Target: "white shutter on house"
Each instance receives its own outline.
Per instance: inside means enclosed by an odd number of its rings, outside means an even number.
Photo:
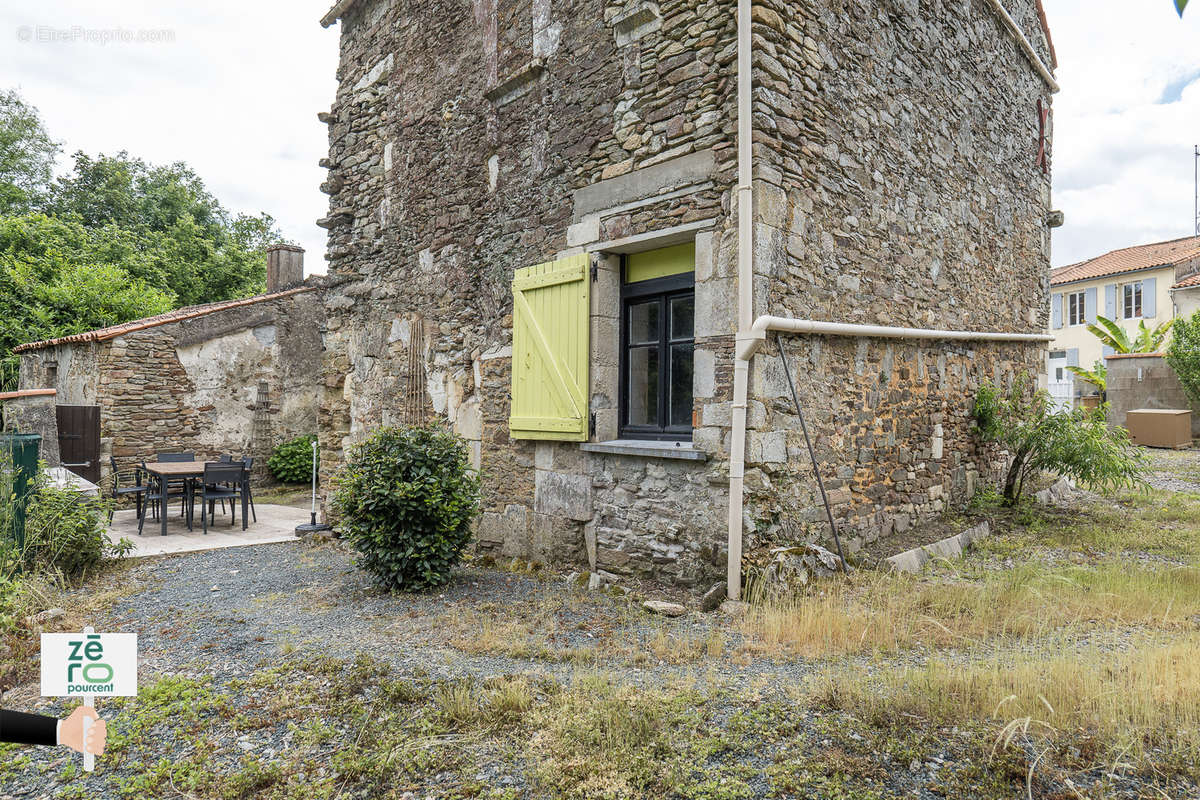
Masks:
[[[1079,348],[1071,348],[1067,350],[1067,366],[1079,367]]]
[[[1051,301],[1051,329],[1059,329],[1063,327],[1063,294],[1052,294]]]
[[[1156,316],[1156,278],[1147,278],[1142,281],[1142,316],[1145,318],[1152,318]]]
[[[1105,311],[1104,316],[1112,321],[1117,318],[1117,284],[1107,284],[1105,287]]]
[[[1097,288],[1093,287],[1085,290],[1085,319],[1088,324],[1094,324],[1097,320],[1097,311],[1098,293]]]

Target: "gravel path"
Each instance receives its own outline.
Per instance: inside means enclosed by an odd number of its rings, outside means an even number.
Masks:
[[[738,654],[743,639],[737,621],[721,613],[703,614],[694,609],[678,620],[649,615],[632,598],[584,591],[558,577],[467,566],[441,591],[412,595],[389,594],[376,589],[339,542],[315,545],[300,541],[193,553],[132,563],[119,579],[129,593],[94,622],[98,630],[138,632],[142,691],[166,675],[211,679],[213,686],[260,710],[268,706],[277,686],[255,682],[275,665],[289,660],[326,657],[350,661],[363,653],[389,665],[397,678],[427,677],[434,681],[469,677],[479,682],[506,675],[532,675],[565,686],[582,676],[608,670],[625,682],[652,689],[689,682],[698,689],[737,687],[708,707],[708,725],[721,728],[751,705],[780,701],[784,710],[771,724],[785,726],[823,751],[844,722],[789,701],[787,690],[832,667],[851,675],[921,663],[934,654],[940,659],[972,658],[972,653],[916,648],[885,659],[867,656],[819,662]],[[130,798],[127,781],[138,774],[133,768],[78,780],[70,770],[76,758],[59,750],[32,749],[21,753],[22,763],[6,776],[0,763],[0,798]],[[248,729],[225,723],[215,724],[204,742],[178,739],[168,725],[156,754],[183,759],[208,746],[207,758],[232,773],[247,754],[269,761],[285,751],[295,752],[297,732],[282,721]],[[934,799],[938,794],[937,771],[966,762],[965,744],[935,732],[922,758],[887,771],[888,795]],[[478,757],[477,781],[526,796],[528,776],[510,754],[498,752]],[[1154,471],[1171,477],[1200,471],[1200,453],[1154,454]],[[735,757],[733,768],[745,767],[760,776],[784,754],[778,741]],[[37,685],[25,685],[6,696],[6,706],[62,715],[62,703],[37,699]],[[443,776],[435,776],[422,797],[455,797],[457,776],[447,771],[441,791],[430,791]],[[332,757],[354,731],[341,730],[328,755]],[[863,741],[851,729],[842,747]],[[330,692],[343,676],[334,676],[323,684]]]
[[[1200,450],[1193,449],[1180,451],[1144,448],[1149,460],[1149,466],[1145,479],[1151,487],[1164,491],[1194,493],[1200,493]]]

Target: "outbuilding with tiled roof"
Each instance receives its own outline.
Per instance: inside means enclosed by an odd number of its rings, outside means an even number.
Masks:
[[[61,422],[56,437],[72,443],[72,457],[64,450],[63,463],[93,482],[103,482],[113,458],[122,472],[160,452],[193,452],[201,459],[223,455],[254,456],[260,468],[277,442],[316,431],[324,318],[323,277],[303,279],[303,250],[281,245],[268,252],[268,292],[252,297],[197,305],[130,322],[19,346],[21,390],[54,390]],[[80,430],[64,430],[78,418]]]

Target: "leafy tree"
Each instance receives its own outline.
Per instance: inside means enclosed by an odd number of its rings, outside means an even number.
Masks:
[[[1085,382],[1094,386],[1102,393],[1106,391],[1107,366],[1102,360],[1096,360],[1091,370],[1075,366],[1068,366],[1066,369],[1075,375]]]
[[[168,166],[153,166],[123,151],[115,156],[75,154],[73,171],[55,181],[46,210],[54,216],[78,221],[88,228],[108,230],[118,240],[116,244],[131,260],[130,274],[165,291],[173,292],[182,306],[254,295],[265,287],[266,246],[281,239],[271,216],[231,215],[205,188],[201,179],[182,161]]]
[[[104,248],[105,229],[89,230],[76,222],[66,222],[36,213],[17,217],[0,217],[0,356],[3,360],[4,389],[14,388],[18,358],[11,349],[21,343],[68,335],[161,313],[174,308],[174,296],[130,275],[117,252]]]
[[[50,181],[54,163],[59,151],[59,144],[50,138],[35,108],[24,101],[15,90],[0,91],[0,214],[6,215],[26,212],[37,205]]]
[[[1006,394],[991,386],[981,387],[975,402],[975,414],[981,437],[986,441],[997,442],[1007,449],[1012,459],[1006,476],[1003,496],[1005,506],[1014,506],[1020,501],[1027,479],[1045,469],[1067,476],[1092,489],[1109,490],[1140,484],[1144,457],[1129,440],[1127,432],[1122,428],[1108,429],[1104,414],[1078,409],[1055,414],[1050,396],[1044,391],[1030,392],[1025,381],[1017,379]]]
[[[1200,403],[1200,312],[1196,312],[1189,318],[1180,318],[1175,321],[1174,334],[1166,355],[1167,362],[1176,373],[1189,399],[1194,403]]]
[[[1121,354],[1158,352],[1170,331],[1173,321],[1169,320],[1152,329],[1147,327],[1144,320],[1140,321],[1135,338],[1130,338],[1129,333],[1114,321],[1099,315],[1096,323],[1087,325],[1087,330],[1100,339],[1101,343],[1111,348],[1117,353]]]
[[[281,239],[270,215],[231,214],[210,194],[197,174],[181,161],[164,167],[150,164],[123,151],[114,156],[75,153],[72,170],[52,183],[51,172],[60,146],[49,138],[36,110],[14,91],[0,92],[0,388],[14,388],[17,361],[10,349],[20,343],[75,333],[160,313],[171,308],[250,296],[265,289],[266,246]]]

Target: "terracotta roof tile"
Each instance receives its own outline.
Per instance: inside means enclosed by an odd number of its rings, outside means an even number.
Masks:
[[[1185,288],[1197,286],[1200,286],[1200,273],[1197,273],[1173,285],[1171,288]]]
[[[315,290],[315,286],[301,286],[289,289],[247,298],[212,303],[181,308],[155,316],[81,333],[38,342],[26,343],[13,348],[13,352],[19,353],[63,344],[104,341],[130,333],[150,328],[191,319],[226,310],[253,305]]]
[[[1180,239],[1138,246],[1116,250],[1086,261],[1052,270],[1051,285],[1058,285],[1077,281],[1127,273],[1150,268],[1170,266],[1182,261],[1200,256],[1200,237],[1188,237]]]

